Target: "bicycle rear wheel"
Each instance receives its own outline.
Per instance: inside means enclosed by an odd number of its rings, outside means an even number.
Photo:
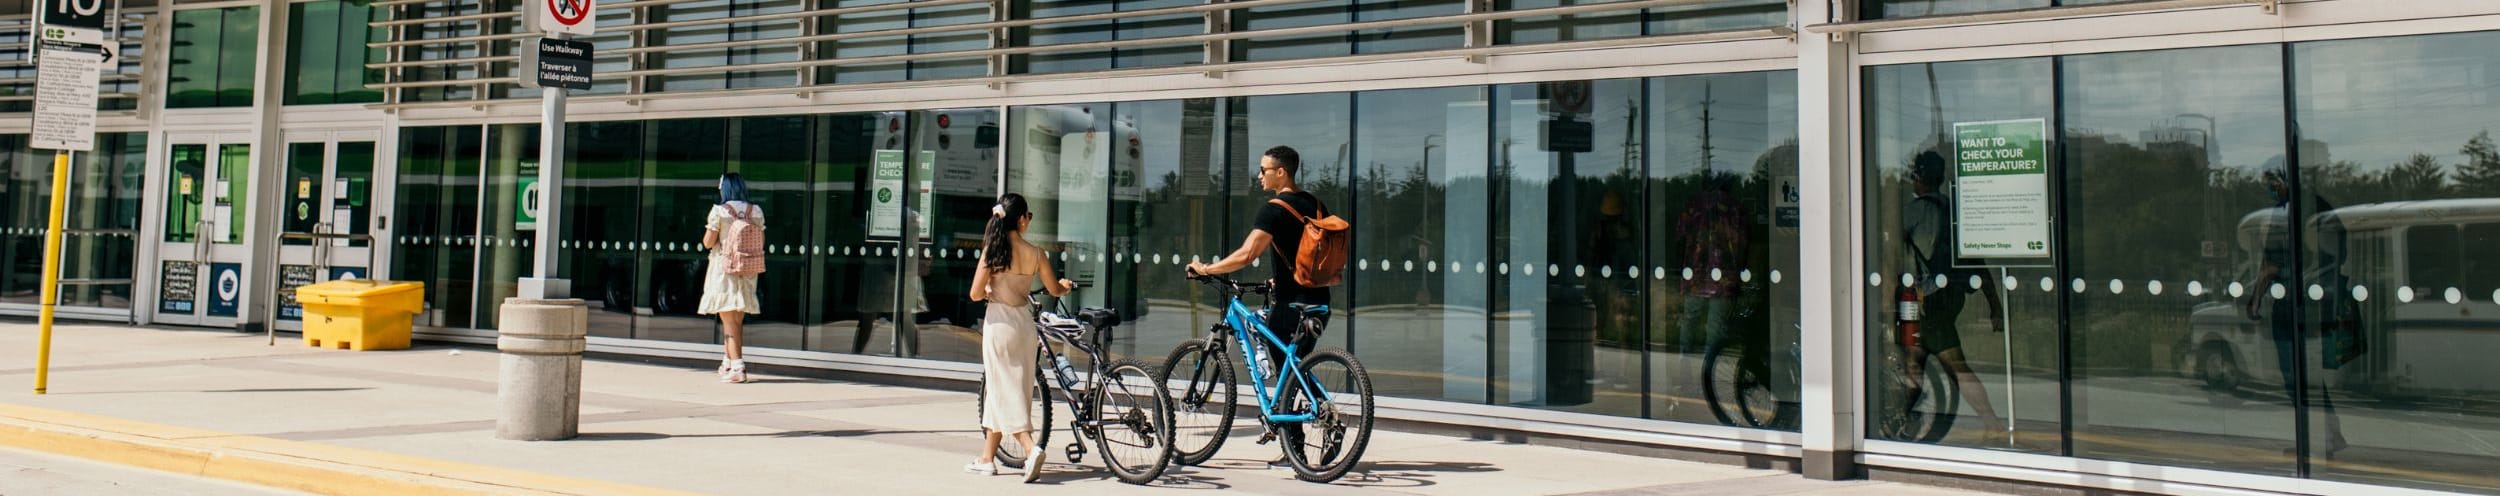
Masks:
[[[1209,340],[1201,338],[1188,341],[1175,348],[1168,357],[1161,371],[1168,376],[1163,383],[1169,388],[1173,415],[1173,447],[1174,461],[1184,466],[1198,465],[1212,458],[1225,441],[1233,424],[1237,398],[1237,384],[1234,369],[1226,355]]]
[[[1714,417],[1723,425],[1760,428],[1771,427],[1777,420],[1779,404],[1776,396],[1757,369],[1747,361],[1749,351],[1746,347],[1730,345],[1711,349],[1706,353],[1703,372],[1704,395]]]
[[[1100,389],[1089,395],[1099,424],[1096,440],[1106,466],[1123,482],[1142,485],[1155,481],[1166,471],[1172,458],[1172,441],[1170,399],[1160,380],[1162,376],[1145,363],[1134,359],[1123,359],[1114,363],[1097,385]]]
[[[1325,349],[1317,352],[1301,363],[1302,376],[1327,393],[1326,398],[1314,398],[1307,394],[1286,393],[1284,402],[1289,411],[1307,411],[1313,414],[1312,420],[1296,425],[1279,425],[1284,450],[1299,479],[1311,482],[1328,483],[1343,477],[1357,465],[1368,443],[1374,417],[1372,385],[1364,368],[1349,352],[1336,349]]]
[[[1034,442],[1039,446],[1048,446],[1052,419],[1052,400],[1047,370],[1044,366],[1048,355],[1036,349],[1035,373],[1032,378],[1031,409]],[[1014,468],[1024,468],[1029,447],[1019,443],[1013,434],[1004,435],[994,455],[999,466]],[[987,409],[987,387],[980,389],[979,409]]]

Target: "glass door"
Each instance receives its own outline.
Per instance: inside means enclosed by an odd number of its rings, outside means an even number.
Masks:
[[[202,134],[173,134],[168,141],[166,160],[160,163],[165,192],[157,266],[150,269],[158,276],[157,321],[173,324],[230,328],[251,297],[244,291],[250,251],[243,241],[248,228],[253,152],[248,134]]]
[[[301,330],[302,308],[293,295],[296,288],[317,282],[340,279],[370,278],[377,213],[374,209],[377,132],[288,133],[281,198],[280,228],[272,241],[280,248],[275,274],[276,325],[285,330]]]

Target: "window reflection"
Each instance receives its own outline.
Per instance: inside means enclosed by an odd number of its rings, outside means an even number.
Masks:
[[[1797,273],[1797,233],[1802,214],[1793,195],[1797,174],[1795,75],[1793,71],[1658,78],[1649,81],[1647,202],[1646,237],[1651,248],[1631,276],[1647,279],[1649,322],[1645,324],[1645,351],[1652,385],[1649,416],[1673,420],[1797,431],[1800,427],[1798,297],[1791,274]]]
[[[2499,387],[2490,378],[2500,373],[2484,351],[2500,347],[2492,331],[2500,328],[2500,270],[2489,255],[2500,242],[2500,151],[2490,134],[2500,123],[2500,56],[2478,48],[2500,43],[2500,32],[2293,44],[2294,117],[2301,137],[2292,192],[2310,201],[2299,206],[2300,283],[2334,287],[2332,303],[2302,299],[2296,372],[2308,397],[2303,448],[2313,477],[2454,491],[2500,491],[2499,457],[2487,447],[2500,436],[2500,408],[2486,401]],[[2274,373],[2272,368],[2244,367],[2252,375]]]
[[[1355,258],[1366,260],[1422,260],[1423,270],[1357,270],[1348,275],[1355,290],[1345,297],[1347,327],[1360,330],[1352,337],[1379,395],[1482,403],[1488,395],[1488,273],[1471,269],[1489,261],[1489,172],[1487,154],[1489,109],[1482,86],[1357,93],[1355,97],[1357,185],[1350,218],[1355,219]]]
[[[2248,309],[2249,298],[2150,293],[2148,281],[2213,285],[2289,283],[2289,271],[2272,278],[2260,275],[2260,266],[2289,267],[2288,232],[2260,177],[2268,167],[2280,171],[2285,154],[2279,46],[2256,46],[2079,56],[2062,58],[2067,214],[2076,233],[2068,250],[2072,277],[2089,281],[2092,290],[2069,296],[2076,455],[2289,475],[2294,467],[2288,454],[2292,396],[2279,385],[2241,389],[2241,381],[2223,367],[2277,377],[2277,335],[2288,336],[2294,323],[2289,302],[2259,298],[2261,309]],[[2144,288],[2111,292],[2107,280]]]
[[[1948,157],[1957,156],[1951,136],[1956,124],[2051,118],[2053,78],[2049,59],[2002,60],[1872,67],[1866,69],[1865,262],[1871,283],[1866,290],[1868,431],[1872,439],[2030,450],[2058,450],[2060,400],[2055,373],[2059,348],[2059,292],[2010,290],[2000,283],[2008,278],[2023,281],[2057,276],[2042,260],[1999,261],[1971,258],[1935,247],[1953,247],[1952,207],[1963,192],[1954,190]],[[1900,304],[1906,298],[1927,307],[1911,320]],[[1930,181],[1918,181],[1921,161]]]

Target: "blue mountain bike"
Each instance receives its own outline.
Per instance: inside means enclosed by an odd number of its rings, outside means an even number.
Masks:
[[[1321,349],[1303,356],[1294,344],[1284,341],[1267,327],[1263,312],[1255,312],[1241,302],[1245,294],[1268,295],[1272,288],[1266,284],[1243,284],[1215,276],[1198,275],[1190,279],[1221,290],[1228,301],[1223,322],[1210,327],[1207,337],[1186,341],[1171,352],[1163,369],[1174,407],[1173,460],[1186,466],[1207,462],[1227,439],[1236,412],[1238,387],[1233,366],[1225,351],[1230,343],[1241,342],[1239,356],[1251,365],[1252,390],[1258,402],[1257,418],[1266,432],[1258,442],[1280,441],[1286,459],[1301,480],[1326,484],[1344,476],[1357,464],[1368,443],[1373,417],[1373,391],[1366,371],[1350,352],[1339,349]],[[1315,334],[1321,331],[1330,311],[1326,305],[1293,305],[1303,315],[1301,329]],[[1270,348],[1284,350],[1282,367],[1268,365]]]

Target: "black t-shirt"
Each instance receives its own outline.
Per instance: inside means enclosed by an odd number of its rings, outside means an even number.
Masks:
[[[1303,288],[1293,279],[1294,254],[1298,253],[1306,223],[1287,210],[1272,203],[1263,203],[1255,219],[1254,228],[1269,233],[1272,239],[1271,247],[1266,255],[1277,288],[1275,301],[1325,305],[1327,298],[1326,288]],[[1274,199],[1282,199],[1305,217],[1318,217],[1323,215],[1321,203],[1316,196],[1305,191],[1275,194]]]

